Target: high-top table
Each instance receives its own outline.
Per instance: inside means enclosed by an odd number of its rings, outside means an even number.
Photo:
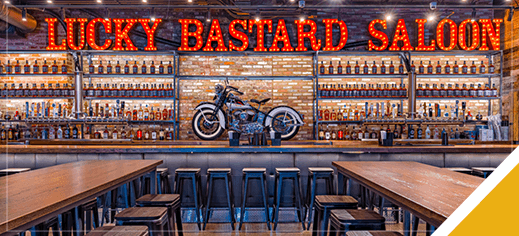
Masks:
[[[105,193],[147,174],[155,177],[157,165],[162,164],[163,160],[118,160],[114,161],[86,161],[69,163],[30,171],[0,178],[0,235],[14,235],[35,225],[54,217]],[[152,193],[156,192],[156,178],[151,178]]]
[[[362,162],[333,162],[333,166],[337,167],[339,173],[363,186],[428,223],[435,227],[439,227],[469,196],[484,180],[483,178],[455,172],[449,170],[415,162]]]

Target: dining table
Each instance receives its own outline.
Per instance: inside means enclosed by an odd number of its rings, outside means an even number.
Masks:
[[[33,170],[4,177],[0,177],[0,235],[15,235],[26,230],[35,225],[39,224],[68,211],[125,184],[144,176],[150,176],[150,193],[156,193],[156,172],[156,168],[164,161],[160,160],[96,160],[94,161],[83,161],[64,164]]]

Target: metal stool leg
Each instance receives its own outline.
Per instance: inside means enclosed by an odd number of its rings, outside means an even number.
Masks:
[[[195,204],[197,219],[197,224],[200,231],[201,229],[201,224],[200,220],[201,218],[200,213],[201,209],[200,204],[201,206],[200,198],[198,194],[201,194],[201,191],[196,191],[198,190],[196,189],[201,190],[199,185],[198,187],[197,184],[197,178],[195,175],[192,179],[193,188],[194,194]]]
[[[301,189],[300,188],[301,183],[300,182],[300,178],[299,173],[294,179],[295,186],[294,191],[295,191],[294,193],[296,196],[296,200],[298,203],[298,208],[299,218],[302,224],[303,230],[306,230],[305,224],[305,220],[303,218],[302,220],[303,210],[303,206],[302,202],[303,202]]]
[[[277,194],[276,195],[274,215],[274,225],[273,229],[276,230],[277,228],[278,221],[279,217],[279,206],[281,201],[281,197],[282,183],[283,178],[281,176],[277,176],[276,187]]]
[[[418,227],[419,223],[419,218],[413,215],[412,230],[412,236],[417,236]]]
[[[208,220],[210,213],[210,206],[212,194],[213,182],[213,177],[210,173],[208,177],[207,190],[208,194],[207,196],[207,200],[205,208],[205,217],[203,223],[203,230],[205,230]]]
[[[245,209],[246,207],[246,203],[248,186],[249,176],[246,174],[245,174],[242,181],[243,181],[243,199],[241,207],[240,217],[239,230],[241,230],[243,222]]]
[[[231,174],[227,174],[225,178],[226,187],[227,203],[228,201],[229,212],[231,220],[231,225],[233,231],[235,229],[234,224],[234,213],[232,205],[231,186],[231,184],[229,176]],[[205,225],[204,226],[205,228]]]
[[[312,174],[312,178],[308,180],[308,188],[310,189],[307,189],[307,198],[309,197],[309,199],[307,199],[308,205],[308,208],[306,212],[308,212],[308,224],[307,228],[309,229],[312,221],[312,215],[314,204],[316,192],[316,186],[317,176],[316,174]],[[328,185],[327,188],[329,187]],[[306,220],[306,215],[305,218]]]
[[[263,184],[262,191],[263,198],[265,209],[265,213],[266,221],[269,231],[271,230],[270,221],[270,216],[268,202],[266,197],[267,189],[267,185],[265,173],[263,173],[260,178],[261,183]]]

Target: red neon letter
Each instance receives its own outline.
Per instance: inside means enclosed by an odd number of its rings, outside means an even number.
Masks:
[[[416,23],[418,23],[418,45],[416,48],[417,51],[434,51],[435,49],[435,40],[433,39],[430,40],[430,46],[426,46],[425,43],[425,23],[428,21],[425,19],[415,19]]]
[[[112,50],[137,50],[137,47],[134,46],[131,40],[128,35],[129,31],[132,29],[137,21],[136,19],[114,19],[116,32],[115,33],[115,45]],[[122,43],[123,39],[126,44],[126,47],[122,47]],[[123,29],[122,25],[125,21],[127,23]]]
[[[323,23],[325,23],[325,29],[326,34],[325,41],[325,47],[322,49],[325,51],[338,51],[342,49],[345,45],[348,39],[348,34],[347,27],[344,21],[340,21],[337,19],[323,19]],[[339,42],[337,46],[333,46],[333,24],[339,24],[340,34]]]
[[[277,46],[278,42],[283,42],[283,46],[282,51],[294,51],[294,49],[291,45],[289,37],[284,20],[280,19],[277,26],[272,45],[269,49],[269,51],[280,51],[280,48]]]
[[[381,24],[383,28],[383,29],[387,29],[387,24],[386,20],[374,19],[369,25],[369,31],[370,35],[377,39],[381,41],[381,45],[380,46],[376,46],[371,39],[370,41],[369,39],[368,46],[368,47],[370,51],[373,49],[377,51],[381,51],[386,50],[389,44],[388,36],[383,32],[376,29],[375,26],[377,24]]]
[[[107,34],[112,33],[112,26],[111,21],[110,19],[106,20],[101,18],[96,18],[94,19],[88,23],[87,28],[87,39],[88,45],[94,49],[95,50],[105,50],[110,47],[112,43],[112,39],[105,39],[105,43],[101,46],[97,45],[96,40],[96,25],[99,21],[102,24]]]
[[[315,21],[310,20],[296,20],[295,23],[297,24],[298,32],[298,46],[295,51],[307,51],[307,49],[304,45],[304,39],[307,38],[309,39],[311,44],[312,50],[317,51],[321,48],[321,41],[320,39],[316,39],[315,35],[317,30]],[[311,29],[310,30],[309,32],[305,32],[304,29],[305,25],[309,25]]]
[[[479,31],[480,33],[479,25],[478,23],[474,21],[473,23],[471,19],[467,19],[462,22],[459,26],[459,45],[461,49],[469,51],[476,49],[479,44]],[[469,46],[467,46],[466,37],[465,38],[465,33],[467,29],[467,24],[471,22],[472,28],[472,44]]]
[[[249,20],[249,33],[252,33],[253,25],[257,25],[256,29],[257,31],[257,36],[256,40],[257,40],[256,46],[253,51],[267,51],[267,48],[264,47],[265,40],[264,39],[264,26],[267,25],[269,29],[267,29],[269,33],[272,33],[273,29],[272,20],[258,20],[260,21],[253,20]]]
[[[478,21],[482,24],[481,31],[482,36],[481,37],[481,45],[479,49],[480,50],[489,50],[489,47],[487,45],[487,33],[488,31],[488,36],[493,50],[499,50],[500,48],[500,26],[503,21],[503,19],[499,19],[495,18],[497,19],[493,19],[493,23],[496,23],[495,30],[494,29],[493,25],[490,19],[481,19]]]
[[[208,36],[207,40],[206,45],[203,49],[205,51],[212,51],[214,50],[211,44],[214,41],[216,41],[218,46],[216,47],[216,51],[226,51],[228,50],[224,43],[220,25],[218,19],[214,19],[212,22]]]
[[[151,28],[149,26],[150,19],[140,19],[138,20],[141,24],[147,36],[147,45],[144,49],[147,51],[155,51],[158,49],[155,47],[154,40],[154,35],[158,26],[162,21],[162,19],[160,18],[156,18]]]
[[[402,50],[405,51],[411,51],[414,49],[410,44],[410,42],[407,29],[406,28],[405,22],[403,19],[399,19],[397,25],[394,36],[392,44],[389,48],[390,51]],[[403,46],[401,49],[398,45],[399,40],[403,42]]]
[[[85,18],[67,18],[64,20],[67,24],[67,43],[70,49],[75,50],[82,50],[85,44],[85,24],[88,20]],[[78,40],[78,44],[76,47],[75,37],[76,39],[76,34],[74,28],[74,24],[76,21],[79,22],[79,33],[80,39]]]
[[[45,20],[48,24],[48,36],[49,46],[46,47],[46,50],[66,50],[67,48],[66,44],[66,40],[64,39],[61,40],[61,45],[56,45],[56,37],[57,39],[56,31],[56,27],[55,22],[58,20],[55,18],[46,18]]]
[[[194,19],[180,19],[179,22],[182,26],[181,27],[181,47],[178,48],[179,51],[196,51],[203,47],[203,40],[201,35],[203,31],[203,27],[202,23],[198,20]],[[196,39],[196,43],[194,47],[189,47],[189,37],[193,37]],[[193,24],[197,26],[195,27],[197,28],[195,32],[189,32],[189,26]]]
[[[458,29],[456,24],[453,20],[449,19],[444,19],[439,22],[439,23],[436,30],[436,37],[438,46],[441,50],[448,51],[453,50],[457,43],[457,29]],[[445,48],[445,39],[444,26],[445,24],[449,24],[449,46]]]
[[[243,32],[236,30],[236,24],[238,24],[242,26],[246,31],[247,27],[247,20],[233,20],[230,24],[229,26],[230,30],[230,36],[242,42],[242,46],[240,47],[235,46],[235,44],[231,41],[233,40],[229,40],[229,51],[235,50],[238,51],[242,51],[246,50],[249,44],[248,35]]]

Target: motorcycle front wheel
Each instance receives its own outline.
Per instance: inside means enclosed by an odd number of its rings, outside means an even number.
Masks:
[[[282,134],[281,135],[282,140],[289,140],[293,138],[297,134],[299,130],[299,126],[291,126],[296,123],[296,119],[291,113],[285,112],[280,111],[273,115],[273,118],[271,122],[270,127],[275,131]]]
[[[218,116],[213,116],[213,111],[209,109],[205,109],[201,110],[198,110],[195,114],[192,120],[192,128],[194,132],[200,139],[205,140],[214,140],[221,136],[224,131],[224,129],[220,126],[220,122]]]

